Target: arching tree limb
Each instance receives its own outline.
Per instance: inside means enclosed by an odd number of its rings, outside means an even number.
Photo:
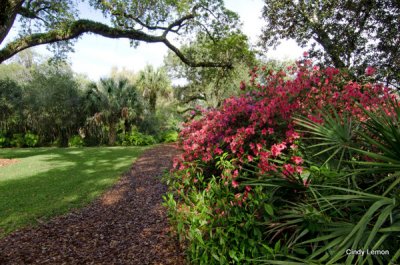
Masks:
[[[3,48],[0,51],[0,63],[10,58],[17,53],[28,48],[43,44],[47,44],[74,39],[85,33],[94,33],[109,38],[123,38],[150,43],[163,43],[170,49],[186,64],[193,67],[231,67],[231,63],[211,62],[196,62],[188,58],[175,46],[166,37],[168,30],[173,30],[174,26],[179,25],[179,21],[170,27],[161,35],[151,35],[139,30],[125,30],[111,27],[107,25],[89,20],[77,20],[64,27],[63,29],[51,30],[45,33],[37,33],[19,38],[9,43]]]

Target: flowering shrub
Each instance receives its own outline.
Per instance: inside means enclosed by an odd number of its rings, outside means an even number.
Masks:
[[[239,171],[244,162],[252,164],[262,173],[281,170],[284,176],[302,173],[302,166],[303,161],[297,147],[301,136],[295,130],[294,116],[304,115],[314,121],[322,122],[321,110],[328,106],[340,115],[345,113],[362,120],[366,119],[362,108],[369,109],[385,106],[388,98],[393,97],[388,89],[379,84],[351,82],[345,81],[349,78],[334,68],[321,69],[316,66],[312,66],[311,61],[305,60],[286,71],[273,72],[264,67],[260,68],[256,67],[250,72],[251,77],[250,84],[241,83],[241,88],[248,92],[239,97],[228,98],[220,109],[202,111],[205,117],[187,122],[181,133],[181,142],[184,152],[181,158],[174,163],[178,169],[183,169],[199,161],[212,164],[214,156],[227,152],[231,158],[236,158]],[[207,176],[218,173],[223,179],[227,175],[217,171],[212,166],[205,171]],[[235,187],[239,184],[236,178],[237,174],[231,173],[231,185]],[[272,160],[285,157],[285,164],[279,165]]]
[[[308,233],[311,239],[318,225],[331,219],[319,211],[307,198],[313,183],[321,181],[313,178],[322,175],[329,175],[324,173],[327,168],[312,166],[302,147],[305,137],[304,132],[298,130],[297,117],[305,117],[316,124],[324,124],[326,113],[337,115],[339,123],[344,123],[349,116],[360,123],[369,119],[366,111],[384,109],[388,115],[394,114],[392,107],[386,105],[396,97],[389,89],[380,84],[370,84],[367,78],[358,82],[350,81],[346,73],[330,67],[323,69],[313,65],[310,60],[303,60],[291,68],[275,72],[265,67],[256,67],[250,71],[251,78],[249,83],[242,82],[239,87],[244,93],[240,96],[226,99],[221,108],[202,111],[203,117],[186,122],[180,136],[183,154],[174,161],[172,186],[178,196],[178,201],[171,194],[168,203],[171,217],[188,247],[192,262],[203,264],[254,264],[254,260],[262,256],[268,258],[276,258],[277,253],[286,256],[290,244],[292,253],[297,251],[307,257],[308,248],[294,249],[294,241]],[[256,181],[269,176],[273,181],[261,185]],[[261,239],[265,227],[270,238]],[[230,237],[229,248],[225,248],[222,244]],[[374,75],[374,69],[370,68],[366,70],[367,75]],[[304,227],[296,232],[294,223]],[[186,231],[197,232],[196,237]],[[220,249],[211,253],[210,249]],[[232,231],[240,236],[235,236]]]

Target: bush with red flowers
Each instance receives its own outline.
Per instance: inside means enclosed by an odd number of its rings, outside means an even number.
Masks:
[[[189,258],[196,264],[253,264],[255,259],[262,257],[272,257],[293,253],[293,248],[284,242],[290,242],[287,237],[290,230],[273,234],[272,240],[266,240],[268,224],[273,225],[277,210],[282,205],[287,205],[288,201],[294,202],[301,201],[308,196],[310,183],[321,183],[320,179],[322,167],[318,168],[318,174],[313,171],[309,155],[305,155],[304,145],[309,136],[296,122],[299,117],[305,118],[311,123],[324,125],[329,114],[337,118],[338,124],[344,124],[349,116],[359,124],[369,119],[367,111],[385,109],[390,115],[394,108],[387,105],[397,97],[390,90],[382,85],[369,83],[367,78],[357,81],[349,81],[349,75],[332,67],[322,68],[313,65],[311,61],[305,59],[294,66],[278,71],[274,71],[265,67],[256,67],[250,71],[250,83],[241,82],[240,87],[243,92],[242,96],[227,98],[220,108],[202,111],[202,116],[187,122],[180,134],[180,142],[184,153],[174,161],[174,169],[169,181],[178,200],[171,193],[166,202],[170,210],[170,217],[178,229],[178,233],[188,248]],[[267,176],[274,179],[274,184],[259,181]],[[373,75],[373,69],[368,69],[368,75]],[[278,197],[285,199],[274,200]]]

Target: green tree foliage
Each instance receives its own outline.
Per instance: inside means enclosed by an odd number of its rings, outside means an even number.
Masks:
[[[106,78],[101,80],[98,84],[92,84],[87,92],[88,106],[87,105],[89,112],[94,114],[94,118],[96,122],[105,124],[108,128],[108,141],[109,145],[114,145],[116,140],[117,132],[117,125],[121,119],[127,120],[140,115],[142,110],[141,101],[136,88],[130,84],[127,79],[118,79]]]
[[[179,78],[187,81],[186,85],[175,88],[175,96],[180,102],[183,108],[182,112],[193,109],[195,104],[200,104],[206,107],[217,107],[226,97],[238,93],[240,81],[248,79],[248,68],[256,64],[255,53],[250,48],[248,42],[247,37],[239,32],[235,32],[223,38],[217,40],[206,34],[202,34],[198,35],[196,42],[182,47],[182,50],[191,56],[195,60],[202,58],[210,59],[213,58],[219,61],[228,61],[232,64],[232,68],[195,68],[189,67],[181,62],[171,51],[166,58],[165,63],[168,70],[175,78]]]
[[[12,63],[0,65],[0,87],[1,85],[0,98],[1,111],[0,118],[0,129],[9,139],[9,143],[18,138],[24,139],[23,135],[31,132],[29,139],[38,138],[32,135],[38,135],[41,144],[48,144],[56,142],[63,146],[67,146],[68,138],[77,133],[79,128],[84,125],[86,115],[82,107],[84,98],[83,97],[81,86],[77,78],[68,65],[61,63],[57,65],[49,65],[44,59],[33,52],[29,51],[25,51],[14,58]],[[80,82],[84,81],[83,77],[79,77]],[[19,138],[13,135],[21,135]],[[23,141],[19,145],[24,145]]]
[[[72,70],[67,66],[56,68],[47,65],[43,65],[33,72],[33,80],[26,89],[25,101],[24,120],[26,127],[31,128],[40,135],[44,139],[58,140],[60,145],[64,147],[68,145],[68,138],[77,132],[79,128],[84,124],[85,118],[82,112],[84,111],[82,105],[84,99],[79,84],[75,81]]]
[[[18,117],[21,116],[20,108],[22,104],[23,97],[23,88],[14,81],[10,79],[0,79],[0,132],[3,131],[5,132],[8,131],[18,123]]]
[[[363,73],[367,66],[375,66],[380,72],[380,79],[398,86],[400,78],[400,33],[399,29],[400,19],[400,6],[399,1],[393,0],[384,1],[374,0],[367,0],[347,1],[342,0],[328,1],[293,1],[267,0],[262,15],[268,23],[263,30],[262,43],[265,47],[277,45],[280,39],[294,39],[303,47],[311,43],[310,56],[321,59],[323,63],[331,64],[339,68],[348,67],[358,75]]]
[[[136,83],[139,89],[142,93],[143,98],[148,101],[149,107],[149,111],[153,114],[155,113],[158,99],[161,97],[165,98],[169,98],[172,92],[171,81],[168,76],[166,72],[163,68],[154,69],[151,65],[147,65],[143,70],[139,72],[138,77]]]
[[[207,61],[203,60],[193,61],[170,41],[171,37],[180,39],[182,41],[187,41],[198,32],[206,32],[216,39],[223,37],[229,32],[236,29],[238,25],[238,16],[224,7],[223,0],[187,0],[183,1],[171,0],[153,1],[155,0],[133,1],[122,0],[108,1],[89,0],[83,1],[95,10],[101,11],[109,20],[108,24],[86,19],[81,17],[76,7],[76,2],[72,0],[58,1],[32,0],[0,0],[0,45],[4,41],[14,24],[15,20],[19,18],[22,23],[22,29],[18,37],[5,45],[0,51],[0,63],[19,52],[30,47],[43,44],[53,44],[59,56],[63,55],[72,48],[72,41],[85,33],[92,33],[111,38],[129,38],[134,46],[140,42],[155,43],[163,43],[181,59],[186,64],[197,67],[206,66],[230,66],[229,62]]]

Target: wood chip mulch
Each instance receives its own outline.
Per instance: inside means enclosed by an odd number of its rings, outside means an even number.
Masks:
[[[176,239],[171,237],[165,209],[162,205],[162,195],[168,190],[160,181],[161,174],[171,166],[172,157],[180,152],[174,145],[163,145],[146,151],[133,165],[130,171],[121,178],[114,186],[98,199],[83,209],[74,211],[66,215],[51,220],[36,227],[23,229],[15,232],[0,240],[0,264],[134,264],[186,264],[183,254]]]
[[[13,164],[18,162],[18,160],[16,159],[6,159],[0,158],[0,167],[1,167]]]

